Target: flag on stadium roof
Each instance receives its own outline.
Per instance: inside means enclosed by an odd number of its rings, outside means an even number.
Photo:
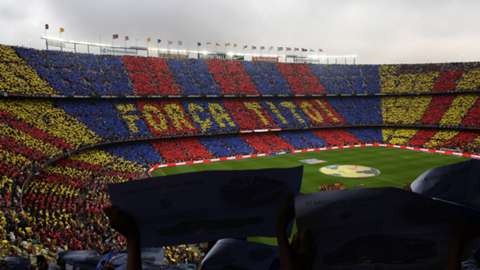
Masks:
[[[216,42],[215,46],[216,45],[217,46],[221,46],[220,43]]]
[[[117,34],[113,34],[112,37],[112,39],[118,39],[119,37],[119,35]]]
[[[178,41],[178,45],[181,46],[183,45],[183,42],[182,41]]]
[[[315,52],[315,50],[313,49],[308,50],[311,52]]]
[[[126,41],[128,41],[129,40],[129,36],[125,36],[124,39]]]
[[[157,42],[158,44],[162,42],[162,40],[161,39],[157,39]]]
[[[253,46],[252,44],[251,48],[252,50],[256,50],[256,46]]]
[[[168,43],[168,45],[172,45],[173,43],[174,42],[169,40]]]
[[[247,49],[248,47],[248,45],[244,45],[243,48],[243,49]]]
[[[197,42],[197,46],[199,47],[203,44],[201,42]]]
[[[308,50],[309,49],[301,48],[302,53],[303,52],[307,52]]]
[[[261,46],[260,49],[260,50],[264,50],[265,48],[265,46]]]
[[[318,49],[318,52],[323,52],[323,49]]]
[[[151,41],[151,38],[149,37],[147,37],[146,41],[149,42]]]
[[[228,41],[226,44],[225,42],[225,47],[227,47],[231,45]]]
[[[284,48],[287,50],[285,51],[291,51],[293,49],[289,47]]]
[[[206,42],[206,45],[211,45],[213,43],[211,42]]]
[[[299,51],[299,48],[294,48],[294,51]]]
[[[277,51],[283,51],[283,47],[277,47]]]
[[[65,31],[64,27],[60,27],[59,30],[60,33],[63,33]]]
[[[237,47],[237,44],[235,43],[234,42],[233,47]]]
[[[49,28],[49,24],[45,24],[45,30],[48,30]]]

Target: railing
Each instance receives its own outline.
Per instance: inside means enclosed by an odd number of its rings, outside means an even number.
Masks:
[[[214,48],[201,48],[197,46],[197,49],[180,49],[167,47],[129,46],[125,43],[123,47],[113,44],[68,40],[53,37],[43,36],[40,38],[45,41],[45,49],[56,48],[65,51],[71,51],[77,53],[120,55],[135,55],[151,57],[176,58],[185,58],[198,59],[202,58],[229,59],[252,61],[259,58],[275,62],[296,63],[329,64],[357,64],[357,55],[353,54],[345,55],[335,55],[319,54],[310,51],[306,52],[297,52],[293,51],[285,52],[259,52],[258,50],[252,51],[238,51],[242,48],[232,48],[227,51]]]

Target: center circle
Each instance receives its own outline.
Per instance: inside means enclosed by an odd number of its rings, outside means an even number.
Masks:
[[[330,165],[322,167],[318,170],[325,175],[348,178],[363,178],[372,177],[380,175],[380,171],[378,169],[370,167],[358,165]]]

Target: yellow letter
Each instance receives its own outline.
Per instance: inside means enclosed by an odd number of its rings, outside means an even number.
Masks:
[[[181,130],[185,128],[190,129],[194,129],[194,128],[191,123],[187,120],[184,113],[181,109],[179,105],[175,103],[168,103],[170,104],[166,104],[163,108],[166,113],[173,123],[175,127],[177,130]]]
[[[134,105],[134,104],[129,103],[131,104],[117,104],[116,107],[120,114],[122,119],[126,122],[128,129],[133,133],[138,133],[139,131],[138,127],[137,126],[135,122],[139,120],[139,116],[135,113],[136,109]]]
[[[262,112],[261,107],[261,105],[257,102],[244,102],[245,107],[250,110],[253,110],[255,113],[259,118],[264,125],[268,125],[269,123],[268,119],[266,118]]]
[[[300,106],[301,106],[301,108],[306,115],[315,122],[318,123],[322,123],[324,120],[320,112],[316,109],[315,109],[313,105],[307,101],[303,101]]]
[[[340,121],[327,107],[321,100],[315,100],[315,101],[327,115],[331,118],[333,122],[340,122]]]
[[[292,102],[288,101],[284,101],[280,103],[280,105],[288,109],[289,109],[292,114],[300,123],[305,124],[305,120],[300,116],[296,110],[297,109],[296,105]]]
[[[203,132],[207,131],[211,126],[211,120],[208,118],[207,118],[203,120],[201,118],[198,114],[197,112],[201,112],[205,111],[203,107],[197,104],[193,103],[189,103],[188,106],[189,111],[194,121],[200,124],[201,130]]]
[[[235,127],[235,124],[230,117],[225,111],[223,107],[220,104],[216,103],[210,103],[208,106],[210,112],[217,123],[221,128],[226,128],[227,124],[231,127]]]
[[[166,120],[164,116],[161,112],[158,107],[157,107],[152,104],[145,104],[143,107],[143,114],[146,120],[149,124],[155,131],[160,132],[165,130],[168,128]]]
[[[275,105],[271,102],[266,102],[266,103],[270,108],[273,113],[278,117],[283,124],[288,124],[288,121],[282,116],[280,112]]]

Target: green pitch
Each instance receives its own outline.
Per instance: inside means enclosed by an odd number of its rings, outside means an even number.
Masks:
[[[292,167],[302,165],[304,166],[304,171],[301,189],[301,193],[310,193],[319,192],[318,185],[327,184],[343,183],[347,188],[362,187],[394,187],[403,188],[414,180],[422,173],[429,169],[466,160],[466,158],[455,156],[420,152],[403,149],[376,147],[343,149],[265,157],[227,161],[223,161],[206,164],[161,168],[152,172],[152,176],[159,176],[190,172],[209,170],[231,170]],[[322,167],[335,164],[339,165],[347,164],[367,166],[380,170],[380,175],[367,178],[346,178],[324,175],[318,170]],[[312,165],[303,164],[299,161],[312,158],[327,161],[324,163]],[[272,244],[276,243],[274,239],[255,238],[251,240]]]
[[[205,164],[198,164],[187,166],[160,168],[152,172],[152,176],[159,176],[190,172],[209,170],[231,170],[292,167],[302,165],[304,165],[304,173],[302,183],[301,192],[306,193],[318,192],[319,185],[326,184],[343,183],[348,188],[360,186],[369,187],[396,187],[403,188],[423,172],[432,168],[462,161],[467,159],[461,157],[419,152],[401,149],[376,147],[370,147],[366,148],[342,149],[326,151],[294,154],[238,160],[224,161]],[[325,175],[319,172],[319,168],[329,165],[351,164],[372,167],[380,170],[381,174],[375,177],[363,178],[345,178]],[[299,161],[312,158],[319,159],[327,162],[310,166]]]

